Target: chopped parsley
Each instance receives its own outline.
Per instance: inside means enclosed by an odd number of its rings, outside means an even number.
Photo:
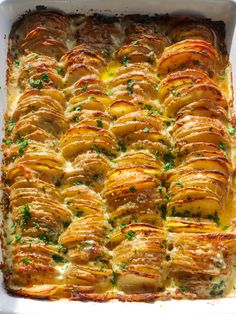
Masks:
[[[121,229],[123,230],[126,226],[125,222],[124,224],[123,222],[120,226]]]
[[[43,73],[41,76],[41,80],[45,82],[49,82],[50,79],[48,73]]]
[[[179,289],[183,292],[187,292],[188,290],[186,287],[182,286],[180,286]]]
[[[162,112],[159,110],[153,109],[151,105],[147,104],[145,104],[144,109],[148,110],[148,116],[150,116],[154,114],[157,114],[162,115]]]
[[[212,288],[210,292],[210,295],[214,297],[217,296],[222,296],[224,292],[225,284],[226,283],[222,280],[220,280],[219,283],[217,283],[213,284]]]
[[[59,256],[61,255],[53,254],[55,255],[52,255],[53,260],[57,263],[62,263],[64,261],[63,257]]]
[[[25,204],[24,204],[22,212],[22,218],[23,224],[25,224],[31,219],[31,215],[28,203],[27,203]]]
[[[23,139],[25,138],[19,137],[21,138],[17,141],[17,145],[18,144],[20,145],[19,149],[18,153],[19,151],[19,156],[22,157],[25,151],[25,148],[28,146],[29,142],[30,141]]]
[[[175,168],[175,165],[173,161],[169,161],[171,162],[166,162],[164,166],[164,171],[167,171],[171,169]]]
[[[50,80],[48,73],[43,73],[40,78],[41,79],[37,79],[31,78],[30,77],[29,82],[31,86],[32,87],[37,89],[41,89],[43,86],[43,82],[49,82]]]
[[[62,68],[56,68],[57,73],[59,74],[63,74],[64,73],[64,69]]]
[[[79,103],[78,105],[74,107],[71,111],[81,111],[82,109],[82,107]]]
[[[39,235],[39,239],[43,241],[45,244],[50,244],[48,243],[52,242],[48,233],[43,233],[40,237]]]
[[[213,219],[216,223],[218,226],[220,223],[220,219],[218,215],[218,213],[216,210],[213,217]]]
[[[131,44],[136,45],[140,44],[139,43],[139,40],[135,40],[131,42]]]
[[[236,128],[234,127],[230,127],[228,128],[228,132],[231,136],[232,135],[236,134]]]
[[[7,145],[11,145],[13,142],[10,140],[3,138],[3,143],[5,143]]]
[[[19,60],[14,60],[14,64],[17,68],[18,66],[19,68],[20,64]]]
[[[100,120],[96,120],[96,123],[97,127],[102,128],[103,128],[103,122]]]
[[[219,144],[219,148],[225,151],[226,151],[226,144],[224,142],[220,142]]]
[[[117,149],[117,151],[127,152],[126,151],[126,147],[122,144],[120,144]]]
[[[22,263],[26,265],[30,264],[30,262],[28,258],[23,258],[22,262],[24,262]]]
[[[178,183],[177,181],[177,186],[181,188],[183,188],[184,187],[183,183],[179,181]]]
[[[129,189],[129,191],[133,193],[137,191],[136,187],[134,186],[130,186]]]
[[[124,66],[126,66],[130,63],[129,62],[128,56],[124,56],[121,62]]]
[[[166,200],[169,201],[170,201],[170,192],[168,190],[166,193]]]
[[[133,92],[133,87],[134,83],[132,79],[128,79],[127,84],[127,91],[130,96]]]
[[[169,121],[164,121],[164,123],[168,126],[172,125],[171,124],[171,122]]]
[[[162,186],[158,186],[158,188],[157,189],[160,194],[162,193],[163,189],[163,187]]]
[[[149,128],[146,127],[142,130],[146,133],[150,132],[149,131]]]
[[[68,249],[61,244],[57,244],[58,250],[58,251],[63,253],[67,253]]]
[[[126,264],[122,262],[121,262],[117,264],[122,270],[123,268],[123,270],[128,268]]]
[[[8,125],[6,129],[6,132],[11,132],[14,127],[15,123],[16,123],[13,118],[10,118],[8,122]]]
[[[103,54],[106,56],[110,56],[111,54],[111,50],[109,49],[105,49],[104,51],[103,49]]]
[[[81,217],[82,216],[84,212],[82,210],[78,210],[76,214],[76,217]]]
[[[21,240],[22,236],[21,235],[17,235],[16,233],[15,238],[16,243],[17,242]]]
[[[63,227],[66,228],[70,225],[70,222],[63,222]]]
[[[86,92],[88,88],[88,84],[84,84],[81,90],[84,92]]]
[[[55,183],[55,186],[60,187],[61,186],[61,182],[58,178]]]
[[[75,117],[74,115],[72,119],[73,121],[74,122],[78,122],[79,120],[79,116],[75,115]]]
[[[161,156],[160,152],[156,152],[155,157],[158,161],[159,160]]]
[[[117,282],[118,277],[117,272],[116,274],[113,270],[112,272],[112,276],[111,281],[114,286]]]
[[[164,163],[165,163],[164,167],[164,171],[167,171],[171,169],[175,168],[174,157],[172,153],[170,152],[165,154],[164,155]]]
[[[166,220],[167,210],[167,208],[165,204],[162,204],[159,209],[161,210],[161,218],[164,220]]]
[[[30,77],[29,82],[31,86],[32,87],[37,89],[41,89],[43,85],[42,86],[42,81],[41,79],[37,79],[31,78]]]
[[[213,219],[218,226],[220,225],[220,219],[218,215],[218,212],[216,211],[215,210],[214,215],[208,215],[207,218],[209,219]]]
[[[135,231],[132,230],[130,231],[125,235],[126,239],[131,240],[135,234]]]

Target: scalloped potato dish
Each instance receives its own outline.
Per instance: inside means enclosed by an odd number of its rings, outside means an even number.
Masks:
[[[83,301],[108,301],[114,299],[122,301],[148,301],[178,299],[210,299],[234,295],[235,286],[236,248],[235,144],[236,124],[233,108],[233,91],[230,66],[224,40],[224,23],[192,16],[151,16],[131,15],[120,17],[96,15],[67,15],[61,12],[43,10],[27,14],[13,25],[9,40],[7,84],[7,111],[5,117],[5,136],[2,143],[3,157],[2,175],[3,187],[3,271],[6,290],[13,294],[33,298],[57,299],[64,298]]]

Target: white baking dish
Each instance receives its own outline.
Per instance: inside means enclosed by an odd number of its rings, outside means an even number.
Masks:
[[[152,14],[156,13],[161,14],[167,13],[172,14],[180,13],[197,14],[216,20],[223,20],[226,25],[226,41],[229,52],[232,45],[232,41],[235,23],[236,23],[236,0],[174,0],[137,0],[133,1],[121,0],[19,0],[0,0],[0,87],[0,141],[2,136],[2,130],[4,109],[5,91],[5,76],[6,66],[7,42],[8,36],[12,23],[22,14],[29,10],[34,10],[36,6],[43,5],[48,7],[62,10],[68,13],[77,12],[89,13],[99,12],[106,14],[127,13]],[[8,314],[13,313],[17,314],[50,313],[75,313],[82,312],[89,313],[93,312],[106,314],[115,313],[133,313],[156,312],[162,314],[180,313],[223,314],[231,314],[236,313],[236,298],[227,298],[211,301],[157,301],[153,304],[143,303],[125,303],[114,301],[103,303],[68,301],[63,300],[59,301],[47,301],[33,300],[9,296],[0,284],[0,314]],[[236,49],[232,49],[235,60],[234,59],[236,70]],[[0,283],[2,282],[2,278],[0,273]]]

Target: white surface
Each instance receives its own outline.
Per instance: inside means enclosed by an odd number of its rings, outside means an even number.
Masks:
[[[12,23],[18,15],[23,13],[28,9],[32,9],[37,5],[45,5],[48,7],[60,8],[68,12],[74,12],[79,9],[86,13],[90,8],[107,13],[138,13],[142,14],[155,13],[163,14],[166,13],[192,13],[204,15],[215,20],[224,20],[226,23],[227,36],[226,41],[229,49],[230,49],[234,26],[236,19],[236,0],[166,0],[136,0],[134,1],[122,0],[20,0],[0,0],[0,74],[0,86],[2,87],[0,91],[0,125],[3,125],[4,100],[5,92],[5,79],[7,43],[7,37]],[[52,302],[46,301],[41,301],[12,297],[7,294],[0,284],[0,314],[39,314],[83,313],[88,314],[96,312],[96,314],[135,313],[147,313],[170,314],[174,313],[189,314],[236,314],[236,299],[222,299],[214,301],[168,301],[164,302],[158,301],[154,304],[140,303],[125,303],[114,301],[105,303],[57,301]],[[231,61],[233,65],[233,72],[234,82],[236,82],[236,34],[235,34],[231,52]],[[2,278],[0,274],[0,283]]]

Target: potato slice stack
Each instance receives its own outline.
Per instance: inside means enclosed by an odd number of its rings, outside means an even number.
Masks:
[[[71,222],[72,216],[71,211],[64,206],[59,189],[64,170],[66,160],[59,154],[58,145],[61,136],[69,127],[64,111],[66,106],[66,99],[62,91],[64,84],[60,67],[58,60],[68,49],[65,41],[67,32],[70,32],[70,25],[66,16],[54,13],[45,13],[41,15],[35,14],[25,20],[16,31],[14,45],[15,60],[12,64],[11,73],[9,80],[9,85],[12,89],[12,106],[6,118],[6,135],[3,146],[4,154],[4,163],[3,170],[5,183],[4,198],[8,205],[5,215],[6,222],[5,229],[8,234],[8,240],[6,248],[6,255],[12,257],[8,267],[10,272],[9,285],[22,289],[22,294],[27,293],[28,287],[59,283],[61,279],[58,264],[66,261],[65,248],[57,245],[59,236]]]

